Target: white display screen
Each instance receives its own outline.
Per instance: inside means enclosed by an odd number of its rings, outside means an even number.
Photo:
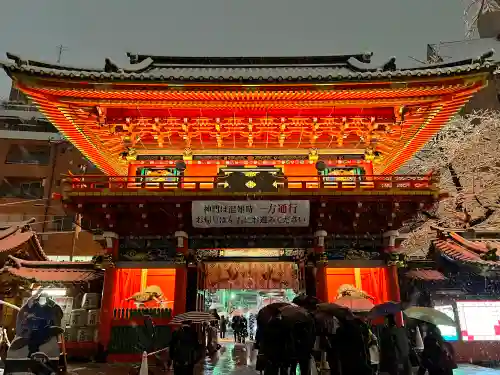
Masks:
[[[461,332],[463,341],[500,341],[500,301],[456,301],[459,318]]]
[[[436,327],[438,327],[444,340],[449,341],[456,341],[459,339],[458,332],[456,327],[448,326],[443,326],[439,325]],[[442,312],[452,319],[455,320],[454,312],[453,310],[453,306],[451,305],[443,305],[441,306],[435,306],[434,308],[439,311]]]

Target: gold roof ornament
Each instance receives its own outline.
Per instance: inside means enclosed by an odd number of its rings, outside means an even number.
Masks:
[[[192,161],[193,157],[193,153],[191,148],[187,147],[189,148],[185,148],[183,152],[183,160],[186,161]]]
[[[371,161],[375,164],[380,162],[381,160],[381,154],[380,152],[375,150],[374,148],[370,146],[371,147],[366,148],[365,151],[365,160],[370,161]]]
[[[137,158],[137,152],[135,148],[129,148],[127,153],[126,160],[130,162],[131,161],[135,161]]]
[[[313,162],[317,162],[319,160],[319,156],[318,151],[316,148],[311,148],[308,155],[309,161]]]

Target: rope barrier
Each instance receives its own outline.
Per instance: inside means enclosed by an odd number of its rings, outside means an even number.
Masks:
[[[151,356],[158,354],[162,352],[164,352],[170,349],[167,347],[162,349],[161,349],[154,352],[148,353],[147,354],[148,357]]]

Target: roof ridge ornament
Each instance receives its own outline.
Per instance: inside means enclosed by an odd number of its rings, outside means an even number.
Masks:
[[[23,59],[18,55],[7,52],[6,55],[6,56],[9,60],[13,60],[16,65],[16,66],[29,65],[29,64],[28,60]]]
[[[396,62],[396,58],[397,57],[393,56],[382,66],[382,71],[386,72],[387,71],[393,71],[397,70]]]
[[[105,64],[104,71],[107,73],[140,73],[144,71],[150,67],[154,62],[152,58],[147,58],[141,61],[131,59],[131,63],[127,65],[120,65],[115,62],[109,57],[105,59]]]
[[[375,72],[379,71],[384,72],[397,70],[396,61],[396,57],[392,57],[386,62],[381,66],[375,64],[371,62],[371,58],[372,54],[365,59],[361,60],[355,57],[351,57],[347,60],[347,64],[352,70],[364,73],[367,72]]]
[[[109,58],[105,58],[105,64],[104,71],[108,73],[123,73],[123,69],[120,68],[113,60]]]
[[[477,58],[477,61],[481,63],[483,63],[486,61],[491,59],[495,53],[495,51],[494,49],[490,49],[490,50],[484,53]]]

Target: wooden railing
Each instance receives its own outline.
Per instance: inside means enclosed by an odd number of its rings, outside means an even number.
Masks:
[[[174,190],[232,192],[236,191],[225,188],[225,177],[213,176],[188,176],[172,177],[170,181],[154,182],[146,177],[126,176],[82,175],[70,175],[63,180],[64,191],[94,192],[103,191],[170,191]],[[275,190],[270,191],[295,190],[325,189],[348,190],[364,189],[371,190],[389,190],[393,189],[406,190],[430,190],[435,188],[435,182],[431,176],[427,175],[367,175],[344,177],[340,180],[327,176],[286,176],[276,179]],[[250,189],[244,191],[250,193],[257,193],[261,192],[256,186],[255,190]]]

